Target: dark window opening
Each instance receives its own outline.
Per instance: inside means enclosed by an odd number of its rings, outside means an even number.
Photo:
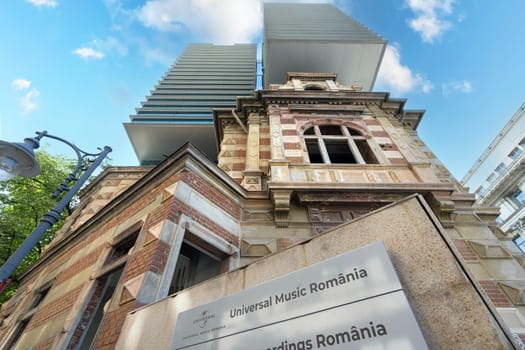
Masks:
[[[310,160],[310,164],[321,164],[325,163],[344,164],[379,164],[378,159],[369,145],[366,138],[360,131],[345,126],[339,125],[328,124],[315,126],[308,129],[303,133],[303,138]]]
[[[362,133],[358,131],[355,129],[351,128],[347,128],[347,129],[350,134],[350,135],[355,136],[362,136]]]
[[[326,90],[322,87],[317,85],[309,85],[305,87],[304,86],[304,90]]]
[[[364,160],[366,164],[378,164],[379,162],[370,148],[366,140],[355,140],[356,145]]]
[[[306,139],[305,141],[310,160],[310,163],[324,163],[318,143],[318,139]]]
[[[51,288],[51,283],[49,282],[36,290],[35,295],[30,305],[21,317],[19,322],[15,330],[6,344],[6,349],[11,349],[15,346],[17,342],[21,337],[28,325],[33,316],[36,312],[39,306],[49,292]]]
[[[334,135],[343,136],[342,129],[341,131],[341,126],[337,125],[321,125],[323,126],[319,126],[319,128],[321,132],[322,135]]]
[[[314,127],[312,127],[310,128],[306,130],[305,130],[303,134],[306,135],[315,135],[315,132]]]
[[[79,349],[82,350],[89,350],[92,346],[99,328],[102,322],[104,314],[104,306],[112,297],[123,270],[123,265],[109,274],[97,279],[96,291],[94,295],[94,299],[90,303],[96,306],[93,313],[91,310],[88,320],[89,324],[86,331],[84,333]]]
[[[30,319],[31,318],[20,321],[17,326],[16,329],[11,336],[9,341],[6,344],[6,349],[12,349],[25,330],[30,320]]]
[[[173,275],[169,291],[169,295],[175,293],[220,274],[221,270],[221,259],[199,247],[188,242],[189,241],[184,241],[182,244],[176,266]]]
[[[332,140],[326,139],[324,140],[328,155],[330,159],[331,163],[342,164],[353,164],[357,163],[355,158],[352,154],[349,148],[348,144],[348,140],[345,139],[341,140]]]
[[[107,259],[105,265],[109,265],[116,262],[124,257],[126,257],[129,252],[134,246],[136,242],[139,232],[138,230],[124,237],[118,242],[114,245],[112,250]]]
[[[111,299],[122,274],[128,258],[129,251],[135,246],[140,230],[138,227],[132,227],[129,231],[125,231],[116,237],[117,242],[113,244],[113,246],[103,266],[97,275],[96,283],[90,300],[83,313],[75,332],[76,343],[69,343],[70,346],[78,346],[78,349],[91,349],[104,318],[104,305]]]

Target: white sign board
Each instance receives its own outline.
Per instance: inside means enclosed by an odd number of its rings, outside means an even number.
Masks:
[[[323,261],[254,287],[189,310],[179,314],[175,331],[174,350],[193,350],[209,349],[220,350],[247,349],[259,350],[362,349],[428,349],[382,241]]]

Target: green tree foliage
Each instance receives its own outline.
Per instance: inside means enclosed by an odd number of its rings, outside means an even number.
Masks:
[[[0,181],[0,261],[2,265],[23,241],[38,225],[43,215],[55,206],[58,199],[52,198],[52,194],[68,175],[74,170],[76,162],[61,156],[53,156],[42,150],[35,153],[40,166],[40,174],[33,178],[16,177],[7,181]],[[54,225],[31,251],[17,268],[11,277],[11,282],[0,296],[0,304],[9,299],[14,293],[18,285],[18,276],[39,258],[44,248],[52,239],[55,233],[63,224],[65,217],[70,214],[71,208],[62,213],[61,220]]]

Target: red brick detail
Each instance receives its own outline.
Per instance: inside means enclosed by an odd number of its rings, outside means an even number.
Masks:
[[[219,207],[237,219],[240,219],[241,215],[241,210],[239,206],[232,200],[222,193],[215,187],[194,174],[189,172],[184,172],[183,180],[190,186],[202,195]]]
[[[300,144],[298,142],[290,143],[285,142],[284,145],[284,149],[287,150],[293,150],[300,149]]]
[[[463,240],[453,240],[454,244],[460,253],[463,259],[468,260],[478,260],[479,258],[475,252],[468,244],[468,243]]]
[[[99,279],[96,284],[95,289],[89,301],[75,330],[71,340],[66,349],[74,349],[78,345],[83,334],[88,326],[91,319],[96,310],[98,303],[103,291],[106,284],[104,279],[101,280]]]
[[[101,253],[103,247],[102,245],[94,249],[91,253],[81,256],[76,256],[80,258],[74,263],[59,274],[56,281],[55,285],[58,285],[63,282],[74,276],[85,269],[91,267],[95,264],[99,257]]]
[[[123,275],[120,280],[123,283],[148,271],[151,271],[160,275],[164,270],[170,250],[170,246],[166,243],[160,240],[156,240],[146,245],[141,249],[136,251],[130,256]]]
[[[167,200],[163,202],[158,206],[152,210],[149,214],[145,223],[144,224],[144,231],[154,226],[158,223],[167,219],[168,218],[173,200],[173,197],[171,200]]]
[[[260,138],[259,143],[261,145],[270,145],[271,143],[271,139],[269,138]]]
[[[371,132],[372,136],[377,137],[390,137],[390,135],[385,131],[373,131]]]
[[[366,125],[380,125],[380,124],[377,120],[373,119],[365,119],[364,121]]]
[[[41,305],[38,309],[35,314],[32,318],[27,327],[28,331],[32,329],[36,328],[44,324],[66,312],[72,307],[76,300],[82,287],[81,285],[73,290],[59,297],[53,301],[49,303]],[[50,291],[51,295],[54,291]],[[55,291],[56,294],[56,288]]]
[[[241,171],[245,170],[245,164],[243,163],[234,163],[232,166],[232,171]]]
[[[505,294],[501,289],[496,283],[492,281],[487,280],[485,281],[479,281],[481,286],[489,298],[493,303],[497,307],[511,307],[512,305]]]
[[[233,156],[236,157],[246,157],[246,150],[242,149],[244,150],[234,150],[234,152]]]
[[[287,157],[287,158],[291,163],[292,164],[304,164],[304,162],[305,162],[303,157]]]
[[[247,143],[247,138],[239,137],[235,139],[235,143],[238,145],[246,145]]]
[[[264,159],[268,160],[271,159],[271,151],[260,151],[259,154],[260,159]]]
[[[109,312],[105,315],[96,337],[95,342],[94,348],[100,350],[105,350],[114,349],[122,328],[127,313],[140,306],[135,303],[128,303],[115,310]]]
[[[55,337],[50,337],[50,338],[43,340],[36,344],[31,347],[32,350],[45,350],[52,349],[52,346],[55,340]]]
[[[176,200],[176,203],[172,209],[172,213],[173,221],[179,221],[175,218],[179,212],[194,219],[197,222],[228,242],[238,247],[239,245],[239,238],[233,234],[226,230],[221,226],[204,216],[201,212],[196,209],[191,207],[184,203],[180,201]]]
[[[297,131],[295,130],[285,129],[287,130],[282,130],[282,135],[285,136],[295,136],[297,135]]]
[[[268,133],[270,132],[270,128],[268,126],[264,127],[261,126],[259,129],[259,130],[261,134],[264,133]]]

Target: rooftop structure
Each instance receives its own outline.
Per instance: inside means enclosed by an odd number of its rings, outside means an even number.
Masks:
[[[265,3],[264,8],[264,33],[263,56],[264,75],[263,76],[264,88],[268,88],[272,84],[281,84],[286,82],[286,72],[325,72],[336,73],[341,84],[360,87],[365,91],[371,91],[375,81],[387,42],[367,28],[335,7],[329,4],[293,4]]]

